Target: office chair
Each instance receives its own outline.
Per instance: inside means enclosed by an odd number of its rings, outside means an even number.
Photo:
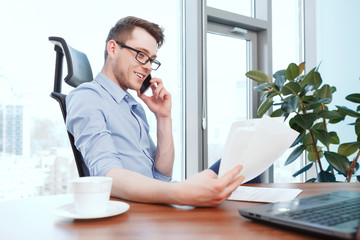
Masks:
[[[54,82],[54,87],[53,92],[49,95],[53,98],[59,103],[65,123],[66,117],[66,104],[65,100],[66,96],[65,94],[61,93],[62,87],[62,80],[63,60],[64,54],[66,59],[67,67],[67,76],[63,79],[67,84],[75,88],[82,83],[92,81],[93,77],[91,67],[87,57],[85,54],[73,48],[65,42],[64,38],[56,37],[49,37],[49,41],[55,45],[54,49],[56,53],[55,73]],[[74,142],[74,138],[70,132],[67,132],[75,159],[76,164],[78,172],[80,177],[89,176],[89,171],[83,160],[82,156],[75,146]]]

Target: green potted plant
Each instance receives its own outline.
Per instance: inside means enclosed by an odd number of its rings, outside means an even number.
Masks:
[[[300,133],[298,137],[293,144],[294,149],[286,161],[285,165],[292,163],[303,153],[307,153],[308,164],[293,174],[294,177],[314,167],[316,168],[317,174],[317,178],[310,179],[307,181],[330,182],[336,181],[336,173],[346,177],[346,181],[350,181],[352,176],[355,175],[359,167],[358,161],[360,152],[360,105],[355,111],[343,106],[336,106],[337,110],[330,110],[328,105],[332,100],[332,95],[336,92],[336,88],[327,84],[323,84],[318,68],[314,68],[306,74],[303,74],[305,66],[304,62],[298,65],[294,63],[290,63],[286,69],[278,71],[271,77],[261,71],[256,70],[247,72],[246,76],[259,84],[253,88],[254,90],[262,93],[261,104],[258,109],[258,116],[261,117],[273,107],[270,117],[276,117],[283,116],[289,121],[289,126]],[[346,116],[352,117],[356,119],[352,125],[354,125],[357,138],[354,142],[340,144],[340,139],[336,132],[328,130],[328,124],[335,124],[344,120]],[[345,98],[355,103],[360,103],[360,94],[351,94]],[[330,145],[339,145],[336,153],[330,150]],[[348,157],[357,152],[353,160],[349,162]],[[356,177],[360,181],[359,176]]]

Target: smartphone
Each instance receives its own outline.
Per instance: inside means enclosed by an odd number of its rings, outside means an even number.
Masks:
[[[140,93],[142,94],[145,93],[145,92],[151,85],[150,81],[152,77],[151,77],[150,73],[147,78],[144,80],[140,89]]]

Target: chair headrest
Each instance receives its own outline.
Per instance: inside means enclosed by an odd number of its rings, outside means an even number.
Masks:
[[[89,82],[93,80],[93,76],[91,67],[89,61],[87,57],[84,53],[77,50],[68,45],[64,39],[60,37],[49,37],[50,42],[54,43],[57,46],[61,48],[66,58],[68,74],[64,79],[66,83],[75,88],[82,83]]]

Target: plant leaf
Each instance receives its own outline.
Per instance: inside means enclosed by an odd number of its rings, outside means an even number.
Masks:
[[[313,97],[315,96],[309,95],[307,95],[303,97],[303,103],[308,104],[310,104],[314,102],[315,101],[317,100]]]
[[[276,110],[272,112],[270,116],[273,117],[278,117],[282,116],[284,112],[283,112],[281,108],[280,108],[276,109]]]
[[[317,161],[317,157],[315,153],[312,145],[308,145],[306,148],[306,152],[307,150],[309,154],[308,155],[308,160],[313,162]],[[316,147],[317,151],[319,155],[319,159],[321,159],[323,156],[323,152],[321,147],[317,146]]]
[[[324,130],[314,129],[312,129],[312,132],[315,137],[322,143],[326,146],[328,146],[330,142],[330,136],[328,132]]]
[[[308,183],[313,183],[318,179],[314,178],[310,178],[312,179],[309,179],[305,182]]]
[[[293,151],[289,156],[286,161],[284,165],[286,166],[296,160],[302,153],[306,148],[304,145],[299,145],[301,146],[296,147]]]
[[[293,177],[295,177],[302,173],[307,171],[308,170],[313,166],[313,163],[311,163],[307,165],[302,168],[293,174]]]
[[[360,136],[360,118],[358,118],[355,122],[356,126],[355,124],[355,132],[358,137]]]
[[[253,80],[259,83],[270,83],[270,79],[269,78],[264,72],[256,70],[252,70],[252,71],[247,72],[245,75],[252,80]]]
[[[348,172],[350,168],[350,163],[348,159],[344,156],[340,154],[334,152],[326,151],[324,154],[326,159],[332,167],[342,174],[346,177]]]
[[[312,145],[311,144],[311,140],[310,133],[308,133],[304,136],[303,140],[303,144],[306,146]]]
[[[319,98],[321,99],[317,99],[316,98],[315,103],[323,103],[327,104],[331,102],[332,99],[330,98]]]
[[[297,77],[299,76],[299,70],[298,66],[294,63],[290,63],[288,66],[288,67],[285,72],[285,76],[288,80],[292,81]]]
[[[337,107],[339,112],[352,117],[360,118],[360,113],[359,113],[348,108],[344,106],[335,106]]]
[[[336,132],[329,132],[330,136],[330,143],[333,144],[339,144],[340,142],[340,140]]]
[[[307,114],[300,115],[300,114],[297,115],[293,118],[296,124],[304,129],[309,129],[311,128],[313,124],[315,119],[315,115],[311,113]]]
[[[319,122],[319,123],[314,124],[312,128],[310,129],[324,130],[325,130],[323,122]]]
[[[295,122],[294,118],[291,118],[289,121],[289,126],[293,129],[300,133],[304,132],[306,131]]]
[[[300,83],[300,85],[302,89],[310,85],[312,85],[311,82],[312,77],[315,70],[315,68],[314,68],[308,72],[305,76]]]
[[[345,119],[346,115],[346,114],[343,113],[338,110],[334,110],[334,112],[338,112],[340,114],[339,117],[340,118],[330,119],[329,118],[329,123],[334,124],[339,122]],[[341,114],[341,118],[340,116]]]
[[[357,151],[360,147],[360,143],[358,142],[350,142],[348,143],[344,143],[340,145],[338,149],[338,153],[347,157],[351,155]]]
[[[270,91],[266,92],[265,91],[262,97],[261,96],[261,101],[265,101],[263,100],[265,99],[271,98],[278,95],[278,93]]]
[[[301,142],[303,141],[305,135],[305,131],[302,131],[295,140],[290,147],[290,148],[295,146]]]
[[[298,100],[296,96],[291,96],[293,97],[288,98],[287,101],[281,104],[281,110],[286,113],[291,113],[296,111],[298,107],[299,103],[298,105]]]
[[[260,92],[265,91],[271,88],[271,85],[268,83],[264,83],[256,86],[254,86],[254,90]]]
[[[314,80],[313,84],[315,84],[315,88],[317,89],[320,85],[321,87],[322,81],[322,79],[320,73],[316,71],[315,73],[314,71],[314,75],[313,82]]]
[[[300,63],[298,67],[299,69],[299,75],[302,73],[305,68],[305,62],[301,62],[303,63]]]
[[[329,98],[332,99],[332,92],[331,88],[328,84],[324,84],[326,85],[323,85],[317,93],[317,97],[323,99]]]
[[[294,82],[288,82],[288,83],[284,85],[281,91],[282,94],[286,96],[287,95],[292,94],[296,95],[300,90],[300,85],[298,83]]]
[[[285,77],[285,70],[280,70],[276,72],[273,76],[275,78],[274,85],[277,86],[279,91],[281,90],[286,80]]]
[[[315,90],[316,89],[321,85],[322,81],[320,74],[316,71],[315,72],[315,68],[314,68],[304,77],[303,81],[301,81],[300,85],[302,89],[309,85],[314,85]]]
[[[344,117],[344,115],[338,112],[333,110],[334,111],[330,111],[322,110],[318,112],[317,115],[318,118],[333,119],[340,119]]]
[[[351,94],[345,97],[345,99],[347,99],[349,101],[356,103],[360,103],[360,93],[353,93],[355,94]]]
[[[302,91],[300,95],[307,95],[305,94],[311,91],[315,88],[315,85],[313,84],[309,84],[304,86],[304,89],[303,87],[301,82],[300,81],[300,85],[303,90]]]
[[[269,98],[265,100],[259,107],[257,112],[259,117],[261,117],[266,113],[264,112],[268,111],[271,106],[272,106],[273,102],[272,98]]]
[[[320,182],[335,182],[336,180],[335,175],[329,172],[325,171],[320,171],[317,176],[317,181]]]
[[[273,74],[273,78],[277,79],[279,76],[285,76],[285,69],[281,70],[279,70],[275,73]]]

